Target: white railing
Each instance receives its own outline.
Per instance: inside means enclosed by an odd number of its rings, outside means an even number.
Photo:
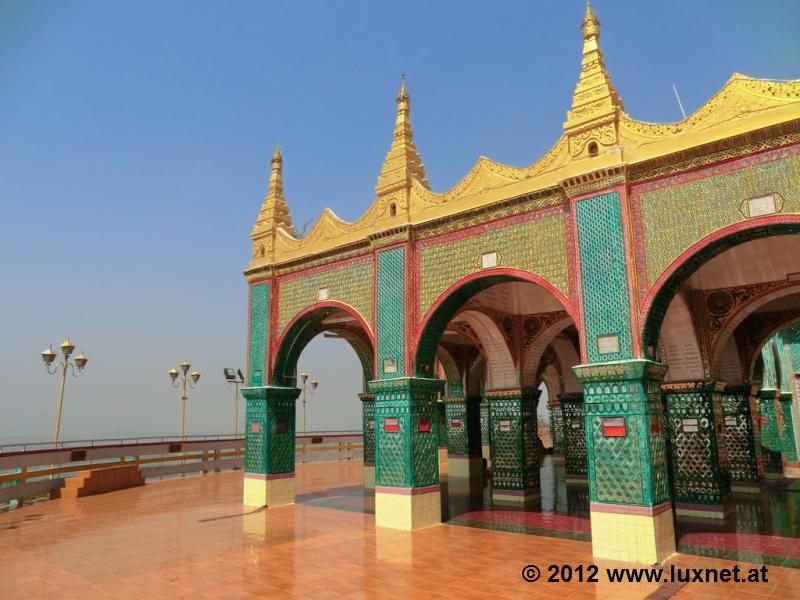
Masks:
[[[102,439],[63,441],[54,448],[52,442],[13,444],[0,445],[0,508],[12,501],[19,506],[27,499],[49,495],[53,489],[62,488],[65,479],[82,470],[137,465],[146,480],[186,474],[243,468],[244,438],[231,435],[220,435],[186,436],[183,440],[173,437],[106,438]],[[296,460],[301,463],[337,460],[349,460],[361,458],[363,451],[361,432],[310,432],[296,437]]]

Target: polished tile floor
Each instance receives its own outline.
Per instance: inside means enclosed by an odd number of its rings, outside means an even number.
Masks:
[[[320,505],[322,501],[360,484],[360,462],[302,464],[298,471],[298,505],[244,512],[240,503],[242,480],[240,472],[175,479],[112,493],[73,500],[64,499],[36,504],[0,515],[0,599],[37,598],[309,598],[571,598],[800,598],[800,570],[770,566],[768,584],[700,584],[673,585],[608,583],[601,574],[601,583],[526,583],[521,576],[523,566],[533,563],[544,569],[550,563],[575,565],[592,563],[590,543],[454,525],[437,526],[413,534],[374,529],[374,517],[357,506],[345,511]],[[692,567],[733,567],[733,561],[679,554],[669,562]],[[603,561],[600,567],[621,565]]]

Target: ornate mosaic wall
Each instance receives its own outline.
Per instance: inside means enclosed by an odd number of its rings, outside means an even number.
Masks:
[[[795,193],[800,175],[800,145],[783,149],[772,151],[699,170],[649,182],[633,187],[631,197],[635,216],[640,214],[643,239],[646,250],[646,281],[651,285],[684,250],[708,235],[724,227],[747,220],[749,214],[748,199],[776,193],[776,206],[780,213],[800,213],[800,197]]]
[[[575,206],[578,231],[578,243],[587,355],[589,363],[600,362],[629,358],[633,355],[630,317],[629,280],[625,260],[626,252],[624,244],[621,208],[619,194],[615,192],[579,201]]]
[[[590,500],[596,502],[652,506],[667,501],[670,497],[667,471],[667,462],[665,438],[666,426],[661,404],[660,383],[666,367],[649,361],[634,360],[607,365],[586,366],[573,368],[584,386],[584,393],[589,461]],[[623,424],[619,429],[620,419]]]
[[[371,255],[339,263],[333,267],[322,267],[283,277],[279,280],[279,301],[277,330],[282,333],[288,323],[300,312],[306,308],[320,302],[320,289],[328,289],[328,300],[341,302],[354,308],[370,326],[373,322],[374,260]]]
[[[295,460],[295,402],[300,390],[292,388],[258,387],[241,390],[247,402],[246,416],[245,451],[244,467],[246,472],[264,474],[277,474],[294,472]]]
[[[439,421],[437,396],[442,391],[443,381],[404,378],[370,382],[370,391],[375,394],[376,460],[376,486],[384,486],[410,488],[433,485],[439,483],[438,470]]]
[[[269,307],[270,287],[269,282],[250,286],[249,336],[248,375],[248,381],[250,385],[262,385],[267,380],[265,375],[268,337]],[[261,379],[253,378],[254,371],[262,371]]]
[[[485,253],[497,252],[498,267],[515,268],[536,274],[547,280],[567,297],[569,296],[564,221],[561,208],[553,208],[531,215],[519,216],[483,225],[455,233],[428,239],[418,242],[420,287],[418,309],[419,318],[423,317],[439,296],[458,280],[481,270],[481,256]]]
[[[757,482],[759,478],[760,444],[756,443],[758,433],[757,407],[753,395],[754,389],[749,386],[727,386],[723,392],[722,403],[724,422],[724,437],[728,458],[728,468],[732,482]]]
[[[554,454],[563,455],[564,453],[564,427],[563,410],[560,405],[555,405],[550,408],[550,426],[553,452]],[[584,443],[584,451],[585,449],[585,441]]]
[[[406,287],[406,260],[404,247],[397,247],[377,253],[378,278],[377,303],[377,335],[378,375],[379,379],[401,377],[405,376]]]
[[[457,456],[479,456],[481,452],[480,424],[480,397],[468,397],[463,399],[448,399],[445,405],[446,409],[446,415],[444,431],[446,432],[448,455]]]
[[[782,470],[780,433],[778,427],[776,405],[777,390],[771,389],[762,389],[758,395],[758,400],[760,416],[760,440],[765,470],[771,471]]]
[[[491,438],[492,480],[493,490],[539,491],[539,467],[538,434],[536,408],[540,391],[528,389],[486,391],[486,396],[489,402],[489,413]]]
[[[672,481],[675,502],[699,504],[722,504],[729,494],[727,456],[723,440],[718,440],[716,433],[723,428],[721,399],[718,387],[722,386],[714,382],[667,383],[663,388],[666,395],[667,418],[671,442]]]
[[[588,461],[585,430],[585,413],[583,399],[583,394],[563,394],[558,397],[563,414],[563,441],[566,475],[573,476],[586,476],[588,471]]]
[[[363,444],[363,462],[365,466],[374,465],[375,461],[375,413],[374,394],[368,393],[362,393],[358,395],[362,403],[362,422]]]

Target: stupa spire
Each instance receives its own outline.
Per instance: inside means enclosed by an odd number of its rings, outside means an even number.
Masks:
[[[376,185],[376,192],[379,197],[389,194],[399,189],[410,188],[412,179],[416,180],[427,188],[429,186],[421,160],[413,140],[413,132],[410,119],[410,100],[406,85],[406,77],[402,74],[400,88],[397,98],[397,111],[392,143],[386,157]]]
[[[574,94],[571,108],[568,112],[564,126],[566,131],[577,129],[581,131],[606,124],[605,131],[597,133],[604,138],[596,140],[602,145],[616,145],[616,123],[619,111],[623,110],[623,105],[607,72],[599,42],[600,36],[600,24],[588,0],[581,27],[583,43],[581,70]],[[579,149],[572,143],[570,152],[574,155],[582,150],[585,143]],[[614,122],[614,131],[613,140],[607,125],[610,120]],[[582,136],[586,142],[587,135]]]
[[[272,235],[279,226],[292,236],[296,236],[295,231],[284,195],[282,171],[283,161],[279,146],[277,143],[271,159],[271,167],[267,193],[257,217],[251,236],[256,246],[265,245],[272,249]],[[270,237],[269,244],[265,239]]]

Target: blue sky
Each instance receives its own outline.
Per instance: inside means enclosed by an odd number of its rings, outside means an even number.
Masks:
[[[249,256],[249,232],[266,189],[270,155],[277,139],[283,149],[286,195],[297,227],[318,216],[326,205],[348,221],[357,218],[371,203],[375,181],[390,140],[399,74],[408,73],[415,136],[433,189],[441,192],[457,182],[481,154],[514,165],[529,165],[558,138],[579,70],[583,1],[433,2],[232,2],[4,1],[0,1],[0,282],[0,441],[13,437],[48,439],[52,433],[58,382],[40,366],[39,351],[69,335],[92,359],[83,379],[68,382],[62,437],[167,433],[177,430],[179,404],[165,372],[186,357],[205,375],[189,403],[187,429],[199,433],[231,430],[232,401],[222,381],[221,368],[245,363],[246,289],[241,273]],[[800,4],[796,0],[631,2],[595,0],[607,66],[631,116],[657,123],[681,118],[670,86],[676,84],[688,113],[701,106],[736,71],[761,78],[800,78]],[[340,341],[314,340],[299,364],[322,382],[308,416],[311,429],[355,428],[359,426],[359,369],[352,351],[335,352]]]

